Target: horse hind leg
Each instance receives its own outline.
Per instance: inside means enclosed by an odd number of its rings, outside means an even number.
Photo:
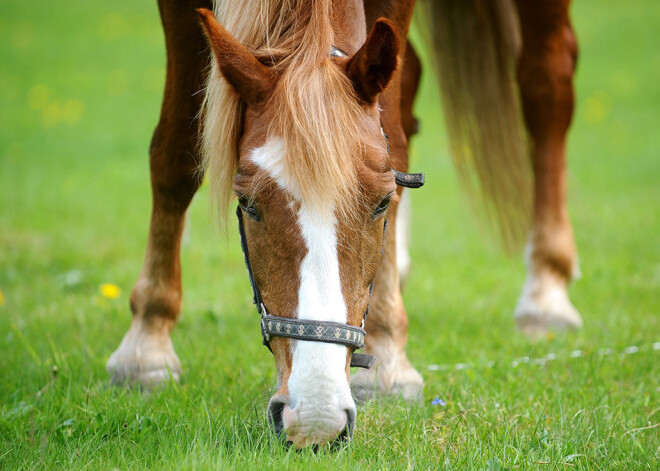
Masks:
[[[541,336],[549,330],[561,330],[581,327],[582,320],[568,297],[567,285],[578,274],[577,255],[572,229],[566,207],[566,135],[571,121],[574,104],[573,76],[577,49],[568,14],[569,0],[545,2],[542,7],[520,0],[517,4],[522,31],[523,47],[519,61],[517,75],[521,93],[524,118],[533,143],[532,155],[535,180],[535,196],[532,232],[526,250],[527,278],[515,310],[515,317],[520,330],[531,336]]]
[[[165,31],[168,59],[166,83],[160,120],[153,136],[150,151],[150,161],[153,204],[146,253],[143,267],[131,295],[130,306],[133,315],[131,325],[120,345],[106,363],[114,384],[130,383],[148,387],[172,380],[179,380],[181,367],[169,335],[179,316],[182,295],[179,253],[186,210],[200,182],[195,172],[198,166],[197,151],[197,117],[200,105],[199,91],[202,86],[202,72],[207,62],[207,55],[202,53],[206,47],[194,7],[180,9],[171,2],[163,0],[159,5]],[[203,2],[198,6],[209,6]]]

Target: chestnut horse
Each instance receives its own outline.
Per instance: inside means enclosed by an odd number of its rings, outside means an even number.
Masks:
[[[200,182],[198,168],[207,171],[221,217],[233,195],[238,198],[242,242],[260,313],[299,328],[332,326],[338,338],[357,334],[357,343],[321,341],[263,333],[276,361],[277,389],[267,408],[270,425],[297,446],[328,443],[351,434],[357,414],[352,393],[362,397],[377,393],[419,398],[424,381],[405,355],[408,322],[401,295],[399,267],[406,272],[407,248],[396,240],[408,215],[396,213],[402,192],[393,170],[404,172],[408,169],[408,141],[417,127],[411,109],[419,81],[420,63],[407,37],[415,0],[232,0],[212,6],[211,0],[158,0],[167,46],[167,77],[160,120],[152,139],[150,154],[153,207],[144,265],[131,296],[132,325],[106,366],[116,382],[151,386],[171,379],[178,380],[181,368],[169,335],[179,316],[182,294],[179,255],[185,212]],[[566,209],[565,144],[573,109],[573,75],[577,48],[568,16],[569,0],[550,0],[532,4],[523,0],[432,0],[426,7],[450,135],[451,152],[470,189],[482,195],[486,215],[498,221],[504,241],[513,241],[522,231],[529,235],[526,253],[528,276],[514,314],[520,328],[529,334],[581,326],[580,317],[567,296],[567,286],[576,271],[576,250]],[[354,347],[360,346],[362,324],[369,306],[365,352],[376,356],[376,366],[349,376]]]

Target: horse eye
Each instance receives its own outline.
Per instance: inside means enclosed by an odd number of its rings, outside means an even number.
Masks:
[[[391,199],[391,195],[388,195],[379,202],[379,203],[372,214],[372,220],[375,220],[381,217],[385,213],[389,206]]]
[[[238,199],[238,202],[241,209],[247,216],[256,221],[260,221],[261,219],[259,212],[246,196],[241,195]]]

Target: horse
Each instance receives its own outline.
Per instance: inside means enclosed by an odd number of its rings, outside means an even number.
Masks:
[[[181,367],[169,335],[179,316],[182,295],[179,251],[186,210],[201,181],[199,168],[207,174],[221,222],[225,220],[229,204],[236,199],[241,241],[257,308],[261,315],[262,338],[275,357],[277,388],[266,409],[271,428],[297,447],[334,443],[350,437],[356,422],[355,398],[396,395],[415,401],[423,392],[423,378],[406,357],[408,321],[401,294],[406,276],[407,247],[400,242],[408,216],[403,187],[421,186],[420,175],[408,175],[408,143],[418,127],[412,109],[421,73],[421,63],[408,37],[415,0],[236,0],[229,2],[158,0],[167,50],[166,80],[160,119],[151,141],[150,162],[153,203],[144,265],[130,297],[132,324],[106,366],[114,381],[151,387],[180,378]],[[566,140],[574,105],[573,77],[578,50],[568,14],[570,0],[552,0],[532,4],[523,0],[430,0],[423,5],[447,120],[451,152],[470,192],[482,201],[486,218],[496,223],[505,245],[526,238],[527,277],[514,313],[519,328],[527,334],[581,327],[582,322],[566,291],[577,272],[577,254],[566,206]],[[351,376],[350,365],[369,367],[374,358],[376,364]],[[354,352],[365,345],[365,355]]]

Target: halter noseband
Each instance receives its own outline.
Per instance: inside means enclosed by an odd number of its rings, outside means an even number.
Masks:
[[[245,234],[243,216],[240,205],[236,210],[242,251],[253,294],[253,301],[261,318],[261,325],[262,343],[272,352],[270,341],[271,337],[284,337],[299,340],[340,344],[355,350],[363,348],[366,334],[364,327],[369,308],[369,303],[362,318],[362,325],[358,327],[345,323],[281,317],[272,315],[267,312],[259,287],[255,280],[250,261],[247,242]],[[411,188],[420,188],[424,183],[424,173],[407,174],[393,169],[396,185]],[[375,356],[353,352],[350,366],[369,369],[373,365]],[[381,247],[381,255],[383,250],[387,219],[385,219],[383,231],[383,239]],[[388,155],[389,155],[389,137],[380,129],[386,139]],[[373,281],[369,287],[369,301],[371,296]]]

